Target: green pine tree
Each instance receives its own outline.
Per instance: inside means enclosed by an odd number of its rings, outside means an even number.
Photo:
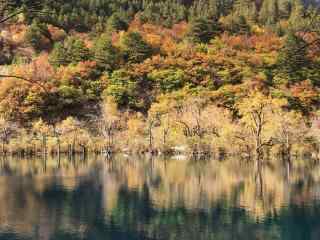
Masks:
[[[49,47],[43,44],[43,41],[45,38],[49,40],[51,44],[53,41],[50,33],[46,24],[40,22],[36,20],[34,20],[32,24],[29,27],[27,31],[25,36],[26,42],[30,44],[36,51],[40,51],[44,49]]]
[[[111,32],[116,31],[123,31],[127,30],[128,26],[127,22],[122,19],[119,15],[120,14],[115,13],[108,19],[107,24],[107,30]]]
[[[289,20],[290,28],[290,29],[294,30],[298,30],[304,27],[305,23],[304,16],[304,7],[303,3],[299,0],[294,0],[292,6],[292,8]]]
[[[211,21],[207,19],[203,18],[197,18],[191,23],[188,35],[188,37],[192,42],[197,43],[207,43],[217,35],[221,30],[220,24],[216,21]]]
[[[278,57],[277,63],[279,71],[289,82],[289,84],[304,80],[306,80],[305,69],[310,66],[310,61],[307,55],[307,44],[301,37],[294,33],[295,32],[290,31],[287,36],[285,44]]]
[[[116,66],[118,62],[119,55],[116,48],[112,45],[112,42],[110,38],[107,34],[102,34],[97,40],[95,43],[94,48],[94,58],[96,62],[97,62],[99,66],[107,70],[113,70]]]
[[[89,60],[91,56],[90,54],[90,50],[86,47],[85,43],[80,39],[76,37],[71,37],[66,40],[65,45],[66,50],[68,58],[71,63],[77,63],[83,61]]]
[[[49,60],[52,66],[58,67],[62,65],[67,65],[70,63],[70,59],[68,58],[66,50],[63,45],[63,44],[59,42],[55,44],[53,50],[50,55]]]
[[[140,33],[136,32],[129,32],[124,38],[122,44],[123,42],[123,49],[124,55],[126,59],[129,63],[139,63],[152,56],[153,52],[153,50],[151,46],[143,39]]]
[[[260,23],[269,25],[273,25],[277,23],[279,19],[279,9],[278,0],[264,0],[260,11],[259,14],[259,19]]]

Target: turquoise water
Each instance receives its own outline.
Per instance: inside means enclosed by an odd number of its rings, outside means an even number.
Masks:
[[[59,163],[55,159],[43,160],[35,160],[9,159],[1,161],[0,172],[0,240],[23,239],[55,239],[59,240],[88,239],[92,240],[97,239],[131,240],[135,239],[194,240],[208,239],[261,240],[299,240],[320,240],[320,166],[311,160],[298,161],[291,167],[281,162],[265,164],[262,169],[257,169],[250,163],[232,160],[222,162],[214,161],[201,162],[138,158],[127,159],[118,157],[112,161],[96,158],[92,158],[72,161],[64,160]]]

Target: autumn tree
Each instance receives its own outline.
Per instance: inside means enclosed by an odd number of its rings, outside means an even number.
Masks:
[[[79,130],[78,139],[78,144],[81,150],[81,153],[84,158],[87,156],[88,150],[89,147],[92,140],[92,137],[88,130],[83,127]]]
[[[160,124],[160,119],[161,115],[157,112],[151,111],[149,111],[148,117],[146,120],[146,130],[148,138],[148,149],[150,153],[154,153],[155,152],[154,139],[154,128],[158,125]]]
[[[153,135],[153,131],[152,127],[157,127],[158,131],[155,135],[160,137],[161,147],[163,151],[169,151],[169,146],[168,142],[170,135],[172,128],[173,130],[174,120],[174,110],[176,101],[172,101],[172,100],[169,96],[165,95],[163,95],[159,97],[158,102],[155,102],[150,108],[148,112],[149,126],[149,145],[152,146]]]
[[[105,150],[111,153],[112,152],[114,151],[115,138],[117,133],[121,130],[121,115],[117,108],[117,105],[112,97],[108,97],[103,103],[101,106],[101,115],[99,121],[99,128],[101,129],[101,133],[104,138],[106,138],[107,145]]]
[[[141,153],[146,151],[146,126],[145,117],[144,117],[139,113],[134,114],[130,115],[130,118],[128,118],[127,125],[126,137],[127,147],[131,152],[137,153]]]
[[[86,130],[81,122],[69,116],[68,118],[57,124],[53,126],[52,135],[56,140],[57,147],[56,151],[59,161],[62,151],[61,146],[66,143],[67,145],[67,151],[63,151],[68,153],[69,157],[71,157],[75,154],[76,150],[76,144],[78,144],[81,149],[81,154],[86,155],[88,150],[88,146],[91,140],[91,136],[87,130]]]
[[[219,109],[212,105],[208,105],[208,99],[196,97],[191,97],[184,101],[181,105],[176,107],[177,115],[176,113],[175,121],[182,130],[183,134],[187,139],[192,148],[192,152],[196,157],[203,156],[203,154],[211,153],[212,150],[210,144],[211,138],[220,136],[218,126],[216,120],[219,113]]]
[[[273,117],[273,113],[281,110],[281,108],[285,103],[283,100],[273,99],[269,96],[266,96],[259,92],[254,92],[237,104],[237,107],[241,116],[241,120],[240,122],[243,126],[248,132],[251,139],[242,139],[245,141],[253,142],[254,151],[258,164],[262,160],[264,148],[272,146],[274,143],[275,131],[277,131],[272,121]]]
[[[18,15],[23,13],[27,15],[34,15],[32,16],[39,14],[41,11],[41,1],[39,0],[28,0],[24,1],[6,0],[1,0],[0,3],[0,24],[3,24],[8,22],[18,16]]]
[[[41,141],[41,149],[43,158],[46,158],[47,156],[47,146],[48,138],[50,135],[52,130],[50,126],[41,119],[37,120],[39,121],[34,122],[32,127],[32,131],[34,135],[34,138]]]
[[[15,124],[13,122],[9,121],[3,116],[1,116],[0,119],[0,131],[1,147],[1,151],[4,156],[6,153],[6,144],[8,144],[16,128]]]
[[[55,139],[56,139],[57,146],[56,153],[59,161],[60,163],[61,151],[61,138],[63,134],[63,130],[65,129],[59,127],[61,126],[59,125],[58,124],[53,126],[52,134]]]
[[[60,130],[60,133],[63,137],[64,141],[67,145],[67,151],[70,158],[71,158],[75,155],[76,151],[76,146],[81,128],[81,123],[76,119],[72,117],[68,117],[59,124],[58,126]]]
[[[311,130],[309,135],[315,139],[317,155],[316,157],[319,159],[320,159],[320,114],[318,111],[315,116],[313,118],[311,122]]]
[[[98,70],[97,63],[93,61],[87,61],[85,62],[81,62],[76,65],[71,65],[64,67],[60,67],[56,74],[55,79],[58,83],[57,90],[58,99],[57,97],[57,105],[61,109],[60,116],[61,118],[65,118],[71,115],[78,117],[82,117],[86,114],[88,114],[95,111],[95,107],[101,99],[101,95],[104,89],[105,83],[104,81],[100,79],[101,75],[101,71]]]
[[[1,91],[0,96],[2,100],[0,104],[0,107],[13,118],[17,121],[22,122],[26,120],[41,118],[46,120],[55,116],[53,116],[57,106],[54,98],[55,94],[52,78],[53,74],[53,70],[51,66],[48,62],[47,56],[46,54],[42,54],[35,58],[30,63],[26,64],[15,65],[6,77],[1,82],[3,91]]]
[[[276,142],[281,145],[281,155],[291,163],[292,148],[294,144],[301,144],[306,136],[308,131],[308,127],[306,126],[305,121],[301,115],[301,114],[297,113],[293,111],[289,112],[281,110],[283,111],[277,111],[273,116],[273,120],[274,126],[277,130],[274,137]]]

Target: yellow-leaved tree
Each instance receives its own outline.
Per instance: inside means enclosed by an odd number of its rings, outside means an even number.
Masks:
[[[4,115],[0,116],[0,132],[1,148],[1,152],[4,156],[6,153],[6,144],[8,144],[15,129],[15,124],[9,121]]]
[[[41,150],[44,158],[47,154],[47,142],[52,130],[51,126],[49,126],[46,122],[41,119],[39,119],[39,120],[33,123],[32,130],[34,136],[32,136],[36,139],[41,141]]]
[[[68,118],[62,121],[57,127],[58,130],[59,128],[59,133],[62,137],[63,135],[63,143],[67,145],[67,146],[69,157],[75,154],[76,150],[76,143],[77,143],[81,128],[81,123],[76,119],[72,117],[68,117]]]
[[[263,159],[264,148],[272,146],[275,142],[275,137],[278,130],[277,123],[275,125],[274,116],[281,112],[283,107],[286,105],[286,101],[282,99],[275,99],[270,96],[266,96],[260,92],[253,92],[243,99],[237,104],[237,108],[241,117],[240,123],[242,127],[238,134],[237,138],[239,138],[246,142],[250,142],[254,143],[252,147],[257,161],[259,162]]]
[[[122,128],[121,123],[121,115],[120,111],[118,111],[117,105],[113,98],[111,97],[107,97],[101,106],[100,127],[102,136],[106,139],[106,144],[107,142],[106,150],[111,153],[114,149],[115,139],[116,135],[120,132]]]
[[[309,130],[302,115],[300,113],[292,111],[277,111],[272,118],[274,127],[277,129],[274,136],[277,142],[280,146],[281,155],[285,159],[291,164],[291,158],[293,147],[297,146],[301,146]],[[298,148],[295,149],[298,150]]]

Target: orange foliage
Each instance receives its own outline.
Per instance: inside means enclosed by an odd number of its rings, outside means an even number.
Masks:
[[[160,49],[167,54],[170,54],[174,52],[176,48],[177,41],[182,40],[188,30],[188,25],[185,21],[174,25],[171,29],[160,26],[147,23],[143,24],[137,17],[135,20],[131,22],[129,27],[129,31],[136,31],[140,32],[147,42],[156,48]],[[121,35],[121,33],[113,37],[113,42],[117,41]]]
[[[28,27],[24,24],[14,24],[7,26],[1,33],[1,34],[4,38],[12,41],[16,44],[20,44],[24,42],[24,38],[27,28]]]
[[[293,96],[299,100],[303,105],[308,107],[309,106],[315,102],[320,100],[319,93],[319,89],[316,89],[309,80],[305,80],[305,81],[298,83],[291,88],[291,90],[292,96]]]
[[[82,79],[88,79],[93,70],[96,68],[96,62],[92,61],[84,61],[86,62],[81,62],[75,66],[66,66],[68,67],[63,66],[58,69],[55,78],[59,81],[66,83],[64,84],[80,85],[81,78]]]
[[[84,42],[86,47],[88,48],[92,48],[93,46],[93,42],[88,33],[80,33],[75,31],[71,31],[69,34],[76,37],[80,39]]]
[[[66,36],[66,32],[63,30],[52,25],[48,25],[48,29],[51,35],[53,41],[59,41],[63,40]]]
[[[34,59],[31,63],[23,65],[18,65],[13,68],[11,74],[15,76],[21,77],[26,79],[25,83],[29,85],[30,85],[31,88],[40,89],[48,91],[49,89],[53,87],[52,84],[51,80],[52,80],[55,73],[54,69],[53,68],[50,64],[48,60],[48,54],[44,53]]]
[[[222,35],[222,41],[229,47],[240,50],[253,50],[257,53],[260,53],[276,51],[280,49],[281,45],[281,39],[274,34],[270,33],[264,33],[266,34],[247,36],[245,35],[231,36],[226,33]]]
[[[299,35],[310,45],[308,48],[308,54],[311,59],[315,59],[320,57],[320,38],[319,34],[313,32],[311,33],[300,33]]]

